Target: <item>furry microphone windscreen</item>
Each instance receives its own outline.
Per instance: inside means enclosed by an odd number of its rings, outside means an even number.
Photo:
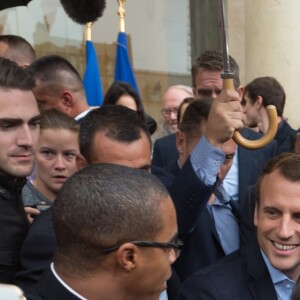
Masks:
[[[89,22],[93,22],[97,21],[97,19],[103,15],[103,12],[106,6],[106,0],[101,0],[103,1],[97,0],[60,0],[61,3],[67,15],[75,22],[84,25]]]

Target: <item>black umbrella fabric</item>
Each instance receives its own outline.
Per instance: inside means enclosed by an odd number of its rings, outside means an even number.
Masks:
[[[27,4],[32,0],[0,0],[0,10],[2,10],[13,7],[20,6],[27,6]]]

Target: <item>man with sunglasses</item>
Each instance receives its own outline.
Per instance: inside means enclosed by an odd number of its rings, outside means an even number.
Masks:
[[[171,266],[177,258],[182,245],[177,240],[177,225],[175,209],[167,190],[159,180],[144,170],[134,169],[122,166],[110,164],[94,164],[82,170],[69,179],[63,187],[53,206],[53,221],[57,242],[57,249],[54,261],[44,274],[37,287],[37,293],[41,299],[70,299],[158,299],[161,292],[166,289],[166,282],[171,276]]]

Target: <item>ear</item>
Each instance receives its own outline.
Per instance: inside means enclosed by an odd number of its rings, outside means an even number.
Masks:
[[[179,129],[176,133],[176,147],[179,153],[179,154],[183,154],[185,151],[185,136]]]
[[[74,99],[72,93],[69,91],[63,91],[61,96],[62,100],[64,106],[68,111],[72,109],[74,105]]]
[[[257,107],[257,109],[259,109],[263,107],[264,107],[263,104],[263,98],[260,96],[258,96],[255,102],[255,104]]]
[[[121,247],[117,250],[116,257],[118,262],[121,267],[127,271],[130,272],[136,268],[139,259],[138,248],[138,247],[131,243],[125,243],[121,245]]]
[[[79,170],[87,166],[88,164],[85,158],[80,154],[79,154],[77,155],[76,156],[76,163],[78,170]]]
[[[244,85],[243,87],[242,85],[238,87],[237,92],[238,92],[240,101],[242,101],[244,94],[245,90]]]

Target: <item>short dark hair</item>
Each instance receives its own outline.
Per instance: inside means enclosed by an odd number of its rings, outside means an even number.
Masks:
[[[131,84],[125,82],[115,81],[114,81],[107,91],[104,98],[103,103],[103,105],[110,105],[108,104],[115,105],[121,96],[127,95],[131,96],[134,100],[136,104],[137,108],[137,112],[140,117],[144,120],[145,119],[144,115],[144,111],[142,103],[142,101],[139,95],[136,91]]]
[[[35,85],[34,79],[21,67],[15,62],[2,57],[0,57],[0,88],[13,89],[17,89],[25,91],[28,91],[33,89]]]
[[[101,250],[115,245],[133,240],[154,240],[164,227],[164,221],[160,209],[161,204],[168,196],[167,190],[157,178],[144,170],[134,169],[123,166],[108,164],[93,164],[81,170],[68,179],[61,189],[53,206],[53,220],[57,243],[57,250],[55,263],[62,265],[65,271],[72,275],[91,273],[96,269],[103,258]]]
[[[27,69],[27,70],[35,79],[40,81],[43,85],[51,87],[65,86],[69,88],[73,91],[84,91],[82,80],[79,73],[71,63],[66,59],[58,55],[48,55],[40,58],[33,62]]]
[[[274,105],[276,108],[278,116],[282,117],[284,109],[286,96],[284,90],[282,86],[275,78],[271,77],[260,77],[255,79],[245,86],[245,93],[249,96],[251,103],[254,103],[257,99],[258,96],[261,96],[263,100],[263,106],[265,107],[269,105]]]
[[[186,141],[189,142],[196,138],[200,138],[203,133],[200,127],[203,121],[207,121],[209,113],[213,99],[209,98],[204,99],[196,99],[190,103],[186,109],[181,122],[179,125],[179,130],[186,136]]]
[[[294,153],[283,153],[273,158],[267,163],[262,172],[260,176],[258,177],[256,187],[256,201],[259,206],[260,200],[260,195],[261,185],[263,180],[266,175],[270,174],[275,171],[278,170],[283,177],[290,181],[295,182],[300,181],[300,154]]]
[[[101,131],[105,132],[106,136],[114,140],[125,143],[130,143],[140,139],[143,132],[148,137],[150,146],[151,146],[151,139],[144,121],[140,118],[136,112],[126,107],[119,105],[106,105],[93,110],[81,121],[80,126],[79,140],[80,148],[80,152],[84,157],[88,163],[92,162],[94,155],[93,145],[94,145],[93,141],[96,134]]]
[[[194,101],[195,98],[191,97],[190,97],[183,99],[183,101],[181,103],[178,108],[177,117],[177,124],[180,124],[181,121],[183,116],[182,115],[182,108],[185,104],[189,105],[192,101]]]
[[[52,109],[48,109],[41,112],[41,117],[40,128],[41,130],[46,129],[64,129],[72,131],[79,133],[79,123],[76,122],[74,118],[54,108],[50,108]]]
[[[3,56],[4,57],[10,60],[14,61],[20,65],[26,64],[26,63],[30,64],[31,63],[36,59],[36,55],[35,51],[29,42],[22,37],[21,36],[13,35],[0,35],[0,42],[7,44],[8,48],[4,53]]]
[[[224,70],[224,66],[223,55],[221,51],[214,50],[210,50],[204,52],[199,56],[195,59],[192,65],[192,72],[191,70],[192,78],[192,82],[194,89],[196,86],[196,77],[199,70],[200,69],[212,71],[220,71],[220,72]],[[232,72],[234,73],[234,86],[236,89],[240,86],[239,71],[239,67],[237,63],[232,56],[229,56],[230,67]]]

